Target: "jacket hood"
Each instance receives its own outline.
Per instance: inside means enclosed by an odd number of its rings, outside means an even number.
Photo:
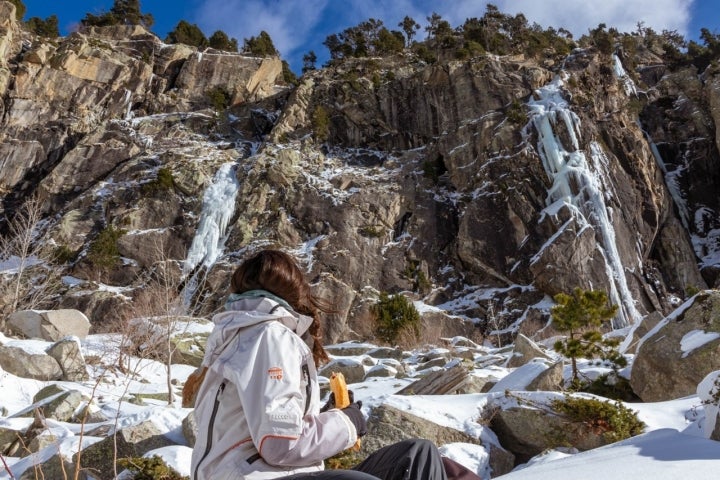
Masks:
[[[262,290],[258,290],[238,295],[234,294],[229,297],[225,305],[226,311],[215,315],[212,320],[216,324],[207,341],[203,365],[207,366],[216,358],[217,358],[236,336],[239,330],[254,325],[266,322],[277,321],[281,323],[301,337],[307,331],[313,320],[311,317],[297,313],[282,299]]]

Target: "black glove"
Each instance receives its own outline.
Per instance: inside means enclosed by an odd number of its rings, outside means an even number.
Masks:
[[[341,410],[345,414],[346,414],[355,427],[357,434],[358,438],[363,436],[367,434],[367,424],[363,414],[360,409],[362,405],[360,401],[349,404],[349,406]]]
[[[334,393],[332,392],[331,392],[328,400],[322,408],[321,406],[320,413],[325,412],[331,409],[336,408],[335,401]],[[348,390],[348,394],[349,398],[351,404],[354,403],[354,394],[352,390]]]

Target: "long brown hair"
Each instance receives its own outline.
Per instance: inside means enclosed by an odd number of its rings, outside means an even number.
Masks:
[[[313,321],[308,330],[313,339],[312,353],[316,366],[329,360],[328,356],[322,345],[322,330],[319,317],[321,313],[328,313],[332,311],[328,301],[318,297],[313,294],[310,287],[296,261],[287,253],[277,250],[268,249],[260,251],[242,263],[235,271],[232,276],[230,289],[232,293],[241,293],[252,290],[260,289],[265,290],[283,299],[298,313],[312,317]]]

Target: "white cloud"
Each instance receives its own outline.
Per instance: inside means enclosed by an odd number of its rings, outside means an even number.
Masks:
[[[501,12],[512,15],[523,13],[530,23],[536,22],[545,28],[552,26],[556,28],[562,27],[570,31],[578,38],[603,22],[609,27],[614,27],[623,32],[631,32],[636,30],[638,21],[644,22],[644,27],[651,27],[658,32],[664,29],[675,30],[684,35],[687,33],[690,20],[690,8],[695,0],[496,0],[489,2],[496,5]],[[437,11],[455,26],[460,25],[467,17],[481,17],[485,12],[485,3],[474,0],[457,0],[450,6],[445,6]]]
[[[194,19],[207,35],[219,29],[224,31],[231,37],[237,38],[242,46],[243,39],[257,36],[263,29],[270,35],[276,48],[286,57],[302,46],[310,33],[319,23],[329,0],[305,0],[301,1],[287,0],[264,1],[260,0],[205,0],[199,6]]]

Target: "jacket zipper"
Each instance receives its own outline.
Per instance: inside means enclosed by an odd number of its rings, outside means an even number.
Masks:
[[[307,414],[310,406],[311,394],[312,389],[308,365],[306,363],[302,365],[302,371],[304,378],[306,381],[306,398],[305,405],[304,414]]]
[[[215,419],[219,408],[220,402],[220,397],[224,390],[226,385],[225,379],[219,386],[216,394],[208,428],[207,437],[206,447],[204,452],[196,467],[193,478],[197,480],[199,468],[202,463],[209,453],[212,447],[212,437]]]

